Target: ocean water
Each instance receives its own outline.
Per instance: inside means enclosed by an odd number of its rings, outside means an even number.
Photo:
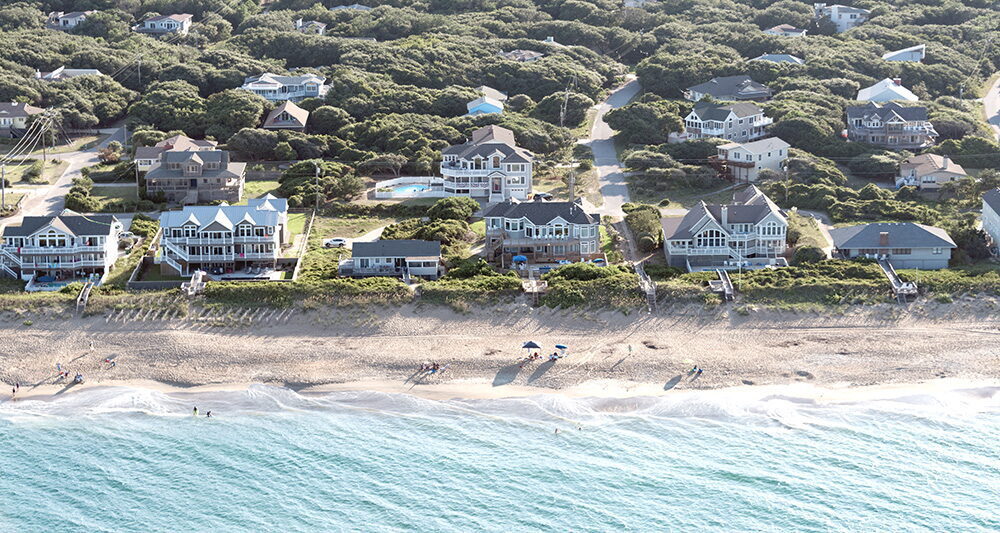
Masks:
[[[21,400],[0,405],[0,531],[664,531],[1000,531],[1000,391],[983,387],[930,395],[913,393],[876,402],[818,405],[793,387],[785,393],[680,393],[657,398],[583,399],[549,395],[518,399],[438,402],[407,396],[367,392],[304,396],[276,387],[254,386],[249,391],[177,395],[127,388],[90,389],[49,401]],[[190,416],[193,405],[213,412],[212,418]]]

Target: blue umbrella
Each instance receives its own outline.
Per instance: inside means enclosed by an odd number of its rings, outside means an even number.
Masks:
[[[512,261],[515,262],[527,262],[527,257],[523,255],[515,255],[517,256],[513,256]]]
[[[568,349],[568,346],[561,344],[557,344],[556,343],[555,348],[563,350]]]
[[[533,341],[527,341],[523,346],[524,349],[539,349],[542,347]]]

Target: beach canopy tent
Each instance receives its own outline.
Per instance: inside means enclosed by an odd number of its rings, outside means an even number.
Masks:
[[[527,257],[523,255],[517,255],[512,257],[512,261],[515,262],[526,263],[527,261]]]
[[[523,346],[524,349],[539,349],[542,347],[533,341],[527,341]]]

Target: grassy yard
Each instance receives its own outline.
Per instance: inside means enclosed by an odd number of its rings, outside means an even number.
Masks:
[[[65,144],[58,144],[54,147],[48,147],[47,154],[55,154],[72,152],[86,150],[96,146],[107,137],[104,135],[84,135],[72,137],[70,143],[66,144],[64,138],[59,140]],[[40,148],[32,153],[32,155],[40,155],[44,152]]]
[[[114,186],[96,186],[92,189],[91,196],[98,199],[105,201],[116,199],[123,199],[127,201],[138,201],[138,190],[136,186],[132,185],[116,185]]]
[[[644,203],[672,209],[689,208],[703,200],[707,203],[731,203],[734,190],[730,188],[733,184],[721,181],[719,187],[711,189],[692,189],[688,188],[667,190],[662,192],[649,190],[643,187],[635,187],[630,182],[629,187],[630,196],[633,202]]]
[[[791,212],[788,218],[788,233],[798,233],[799,237],[795,246],[815,246],[820,248],[824,248],[830,245],[819,229],[817,222],[814,218]]]
[[[245,181],[244,193],[240,203],[245,204],[249,199],[261,197],[269,193],[274,193],[279,186],[279,182],[270,180],[263,180],[259,181]]]
[[[299,281],[305,280],[328,279],[336,277],[337,267],[340,259],[349,257],[350,251],[344,248],[323,248],[323,241],[332,237],[351,238],[359,237],[377,228],[397,222],[395,218],[361,217],[339,217],[317,216],[314,221],[314,226],[310,235],[307,251],[302,260],[302,265]]]
[[[31,160],[20,161],[16,163],[8,163],[5,167],[5,176],[12,186],[39,185],[44,185],[54,182],[65,170],[69,166],[68,162],[61,161],[53,159],[49,159],[48,163],[43,166],[40,176],[33,179],[27,176],[28,172],[34,165],[41,161]]]
[[[470,224],[470,229],[480,238],[485,238],[485,230],[486,232],[485,220],[480,220]]]
[[[576,195],[585,197],[592,205],[599,206],[603,204],[603,198],[599,190],[599,181],[595,170],[581,172],[573,168],[555,168],[537,172],[532,178],[534,192],[543,192],[551,194],[558,200],[564,201],[568,200],[569,190],[568,186],[570,174],[575,172],[576,180]]]
[[[25,194],[18,193],[6,192],[4,196],[4,205],[0,212],[12,209],[17,203]]]
[[[289,230],[292,235],[300,234],[305,232],[305,227],[311,213],[292,213],[288,215],[288,222]]]

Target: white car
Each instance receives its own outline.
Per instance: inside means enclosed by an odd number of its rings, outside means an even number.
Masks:
[[[327,239],[323,241],[324,247],[329,248],[342,248],[346,246],[347,240],[343,238],[330,238],[332,239]]]
[[[119,238],[122,239],[133,239],[137,237],[133,233],[129,231],[125,231],[125,232],[120,233]]]

